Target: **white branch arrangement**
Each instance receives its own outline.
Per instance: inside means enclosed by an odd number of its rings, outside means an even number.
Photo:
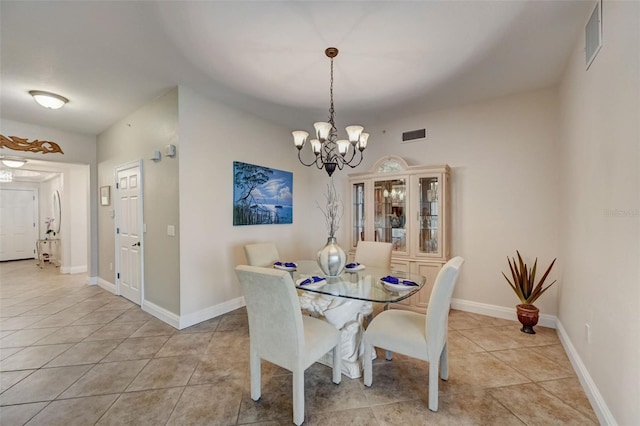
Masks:
[[[335,186],[332,178],[327,185],[327,194],[325,194],[326,204],[326,210],[321,207],[317,201],[316,202],[318,207],[324,215],[328,233],[330,238],[335,237],[335,233],[338,231],[344,210],[343,204],[336,192]]]

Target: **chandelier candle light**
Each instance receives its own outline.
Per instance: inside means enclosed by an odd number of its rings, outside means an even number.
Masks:
[[[315,156],[314,162],[306,163],[302,160],[301,151],[309,135],[307,131],[293,130],[294,144],[298,150],[299,161],[306,166],[316,165],[318,169],[324,168],[330,177],[337,167],[341,171],[346,164],[353,169],[362,162],[363,152],[367,145],[369,134],[363,132],[364,128],[358,125],[354,125],[346,127],[347,134],[349,139],[337,139],[337,132],[334,120],[333,83],[333,60],[338,54],[338,48],[330,47],[325,50],[325,55],[331,59],[330,76],[330,99],[329,122],[315,122],[316,139],[310,139],[311,149]]]

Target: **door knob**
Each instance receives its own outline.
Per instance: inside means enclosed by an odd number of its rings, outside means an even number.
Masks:
[[[132,244],[132,247],[139,246],[141,246],[141,243],[139,242]]]

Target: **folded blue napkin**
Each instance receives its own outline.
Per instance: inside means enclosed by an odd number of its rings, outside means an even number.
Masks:
[[[409,286],[418,286],[418,284],[412,281],[404,279],[400,279],[396,277],[388,275],[380,279],[383,281],[392,284],[397,284]]]
[[[289,268],[295,268],[297,267],[296,263],[292,262],[281,262],[279,261],[274,263],[275,266],[283,266]]]
[[[325,278],[320,277],[316,276],[312,276],[300,282],[298,285],[300,286],[316,283],[325,280]]]
[[[356,262],[354,263],[350,263],[346,265],[345,264],[345,268],[354,268],[360,265],[360,263]]]

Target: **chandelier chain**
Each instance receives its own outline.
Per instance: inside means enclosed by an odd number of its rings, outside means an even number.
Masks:
[[[329,118],[329,122],[332,126],[332,133],[337,130],[335,126],[334,117],[335,111],[334,107],[333,92],[333,84],[334,80],[333,73],[334,68],[333,67],[333,58],[334,57],[330,58],[330,99]]]

